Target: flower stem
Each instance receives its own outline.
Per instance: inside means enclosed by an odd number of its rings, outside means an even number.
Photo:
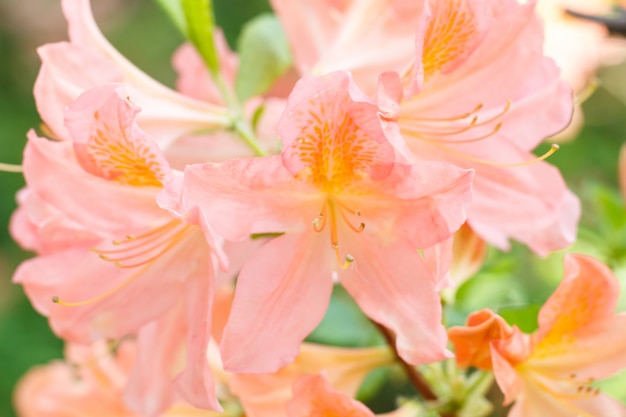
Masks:
[[[397,360],[403,368],[407,376],[411,383],[424,400],[429,401],[436,401],[438,398],[419,371],[413,366],[400,357],[396,347],[395,338],[394,334],[388,329],[382,325],[372,320],[372,322],[378,329],[385,339],[386,343],[391,347]],[[455,413],[442,413],[440,417],[455,417]]]
[[[257,156],[266,156],[267,153],[260,145],[256,140],[252,131],[248,123],[241,119],[235,121],[234,125],[234,129],[247,146],[249,146]]]

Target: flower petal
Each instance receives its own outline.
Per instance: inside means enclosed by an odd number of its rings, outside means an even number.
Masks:
[[[257,251],[244,267],[239,276],[231,314],[222,337],[221,350],[225,369],[233,372],[256,373],[274,372],[293,361],[299,350],[302,341],[322,319],[330,299],[332,288],[331,263],[331,253],[328,249],[328,241],[315,232],[286,234],[274,239]]]
[[[564,259],[564,276],[560,285],[540,310],[539,317],[539,328],[535,335],[535,337],[539,344],[535,350],[541,350],[542,346],[548,347],[568,336],[573,335],[591,325],[598,324],[612,316],[616,308],[619,295],[619,283],[608,267],[599,261],[589,256],[579,255],[567,255]]]
[[[288,417],[309,417],[314,415],[335,416],[368,417],[374,417],[374,415],[366,406],[347,395],[334,390],[326,380],[322,374],[311,375],[303,376],[297,380],[293,387],[293,398],[286,404]]]
[[[409,242],[403,239],[382,243],[376,237],[364,233],[349,241],[348,251],[354,258],[354,264],[346,270],[339,272],[340,281],[365,313],[373,320],[393,331],[396,335],[397,350],[404,360],[415,365],[433,362],[447,357],[445,330],[441,323],[441,304],[439,295],[435,289],[436,283],[422,258]]]
[[[182,373],[176,377],[175,385],[182,397],[193,406],[201,408],[223,411],[216,397],[216,389],[214,380],[207,357],[207,353],[211,336],[212,312],[214,289],[213,267],[209,263],[209,259],[204,262],[200,261],[194,276],[187,281],[185,290],[187,307],[186,315],[187,327],[187,350],[185,367]]]
[[[305,184],[296,182],[293,177],[282,165],[280,155],[261,158],[238,159],[222,162],[188,166],[185,171],[184,187],[179,198],[177,211],[184,213],[197,206],[217,233],[229,240],[241,240],[255,234],[283,232],[287,230],[299,231],[306,227],[310,227],[310,223],[304,224],[307,211],[311,222],[318,214],[322,203],[320,195]],[[174,204],[174,199],[170,198],[168,205]],[[317,199],[320,204],[314,204]]]
[[[149,417],[155,417],[159,416],[172,405],[175,399],[175,393],[171,380],[173,369],[181,349],[181,340],[184,336],[184,328],[182,324],[182,309],[179,304],[166,315],[146,325],[138,332],[137,341],[137,354],[124,394],[124,399],[129,408],[141,415]]]

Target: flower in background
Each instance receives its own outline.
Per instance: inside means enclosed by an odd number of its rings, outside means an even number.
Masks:
[[[615,2],[607,0],[538,0],[537,9],[544,22],[545,39],[544,48],[546,55],[554,59],[561,71],[561,76],[569,83],[577,97],[575,110],[572,122],[565,130],[557,134],[554,138],[561,140],[573,139],[582,127],[584,120],[580,104],[587,96],[593,92],[596,72],[602,65],[614,65],[626,59],[626,42],[620,39],[610,37],[606,26],[601,23],[568,15],[567,10],[594,16],[609,15]]]
[[[375,414],[363,404],[344,394],[334,389],[327,380],[324,374],[313,374],[300,377],[295,383],[293,387],[293,397],[287,404],[287,417],[332,416],[369,417],[375,417]],[[416,404],[409,402],[393,412],[378,415],[380,416],[393,417],[414,417],[419,415],[419,409]]]
[[[108,83],[124,83],[130,96],[143,110],[138,119],[140,127],[154,138],[162,150],[166,152],[180,138],[191,133],[202,130],[225,129],[232,124],[232,116],[225,106],[193,99],[168,88],[151,78],[132,64],[107,41],[99,30],[92,15],[89,0],[62,0],[63,12],[68,22],[70,42],[61,42],[44,45],[38,49],[42,65],[35,84],[34,91],[37,108],[40,116],[54,137],[65,140],[69,137],[64,121],[64,109],[85,91],[96,86]]]
[[[474,366],[484,369],[493,369],[498,384],[505,395],[505,403],[515,402],[508,416],[524,417],[549,416],[575,417],[580,415],[598,417],[622,416],[626,414],[626,407],[600,392],[592,383],[615,373],[626,366],[626,339],[620,331],[626,324],[626,313],[614,314],[619,294],[619,283],[605,265],[591,257],[580,255],[567,255],[565,261],[563,281],[539,312],[539,329],[531,335],[523,334],[516,326],[510,327],[498,316],[487,310],[472,314],[468,319],[467,327],[450,328],[449,333],[450,339],[456,347],[458,364],[462,366]]]
[[[31,369],[19,382],[14,393],[16,412],[19,417],[61,417],[71,415],[78,415],[94,417],[140,417],[124,403],[124,391],[134,364],[138,360],[136,344],[125,339],[116,346],[112,346],[102,341],[91,346],[73,345],[66,346],[66,361],[57,361]],[[178,399],[171,407],[158,415],[160,417],[233,417],[240,415],[235,410],[223,412],[200,410]]]

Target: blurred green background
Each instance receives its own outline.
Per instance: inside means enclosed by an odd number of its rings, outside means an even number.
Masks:
[[[606,261],[621,278],[626,276],[626,214],[617,183],[617,155],[626,135],[626,65],[602,69],[599,75],[600,87],[583,105],[587,123],[575,141],[561,145],[561,150],[550,158],[550,162],[560,167],[570,186],[583,200],[584,210],[579,241],[572,250],[592,254]],[[31,89],[40,65],[34,49],[40,44],[66,39],[65,26],[58,0],[32,0],[22,1],[0,0],[0,162],[20,163],[26,130],[39,124]],[[20,174],[0,173],[0,294],[0,417],[12,417],[11,392],[18,378],[31,366],[62,357],[62,343],[49,332],[46,321],[33,311],[19,287],[10,283],[12,273],[21,260],[28,256],[12,242],[7,229],[10,216],[15,207],[15,192],[24,185]],[[460,323],[470,310],[488,306],[497,310],[504,306],[512,312],[512,319],[531,329],[536,309],[557,285],[561,276],[560,253],[541,261],[518,244],[507,254],[492,251],[484,268],[475,279],[459,288],[459,303],[446,311],[449,323]],[[175,76],[169,62],[172,53],[183,39],[152,0],[119,0],[94,3],[96,17],[104,33],[129,59],[155,78],[172,87]],[[216,0],[216,17],[233,46],[242,23],[258,13],[269,10],[266,0]],[[626,401],[626,386],[620,382],[608,382],[610,392]],[[626,309],[626,301],[622,301],[619,308]],[[337,327],[344,326],[339,319]]]

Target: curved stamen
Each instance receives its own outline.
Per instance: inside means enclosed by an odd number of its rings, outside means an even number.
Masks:
[[[172,238],[170,242],[158,252],[149,258],[145,259],[133,264],[123,264],[121,261],[132,259],[136,258],[142,254],[153,251],[156,247],[151,248],[148,250],[144,251],[124,257],[116,259],[110,259],[102,258],[113,262],[117,267],[122,268],[133,268],[149,263],[151,263],[174,247],[182,240],[192,232],[192,227],[187,227],[176,234]]]
[[[480,102],[472,111],[464,113],[460,115],[448,117],[409,117],[410,120],[418,121],[433,122],[458,121],[459,120],[466,119],[473,115],[480,110],[485,106]]]
[[[53,296],[51,301],[57,304],[68,307],[77,307],[82,306],[96,302],[101,300],[115,293],[134,281],[142,275],[152,264],[148,264],[134,274],[129,278],[113,288],[108,291],[104,293],[86,300],[75,302],[69,302],[61,300],[58,296]]]

